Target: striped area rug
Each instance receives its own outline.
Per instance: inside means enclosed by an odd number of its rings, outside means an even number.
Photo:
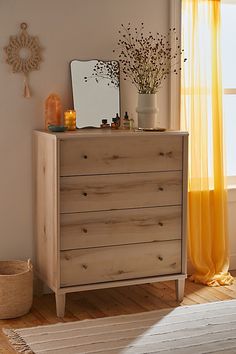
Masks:
[[[231,354],[236,352],[236,300],[225,301],[167,309],[136,314],[86,320],[67,323],[14,330],[4,330],[14,348],[20,353],[53,354],[90,354],[94,353],[105,354],[137,354],[162,353],[166,354],[221,353]]]

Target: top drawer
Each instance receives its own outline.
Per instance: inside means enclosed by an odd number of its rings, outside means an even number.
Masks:
[[[60,140],[60,175],[64,176],[114,173],[144,172],[151,171],[157,171],[182,170],[182,135],[173,136],[159,135],[152,135],[150,131],[150,135],[140,136],[126,136],[88,137],[79,137],[70,139]]]

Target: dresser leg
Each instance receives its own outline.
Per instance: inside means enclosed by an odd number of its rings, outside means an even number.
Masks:
[[[65,311],[65,306],[66,294],[55,294],[56,304],[56,309],[57,317],[64,317]]]
[[[177,301],[181,302],[183,300],[184,294],[185,283],[185,279],[177,279],[176,281],[175,279],[176,295]]]

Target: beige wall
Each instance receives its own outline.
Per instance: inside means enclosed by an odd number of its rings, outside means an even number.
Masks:
[[[61,95],[64,110],[72,105],[72,100],[69,71],[69,61],[76,58],[84,59],[95,58],[107,59],[115,57],[112,51],[117,42],[117,34],[120,24],[130,22],[136,25],[143,21],[147,30],[166,32],[169,26],[169,0],[22,0],[0,0],[0,47],[2,52],[0,62],[0,115],[1,119],[0,134],[0,160],[1,164],[0,191],[0,259],[7,259],[32,257],[33,252],[32,191],[32,130],[44,127],[44,101],[50,92],[55,92]],[[5,59],[2,49],[8,42],[9,36],[17,33],[21,21],[29,24],[29,34],[38,36],[43,47],[43,61],[39,71],[35,71],[30,74],[30,82],[33,96],[29,100],[22,97],[23,80],[20,74],[12,74],[10,66],[5,63]],[[127,110],[135,116],[136,98],[136,90],[129,85],[121,85],[122,111]],[[166,126],[168,119],[168,87],[164,86],[159,95],[160,102],[159,106],[162,124]]]

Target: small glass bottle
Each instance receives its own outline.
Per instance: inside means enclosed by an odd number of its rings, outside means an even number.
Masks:
[[[119,123],[116,117],[114,118],[112,118],[111,128],[114,129],[118,129],[119,127]]]
[[[121,120],[118,113],[116,113],[116,117],[118,128],[119,128],[121,124]]]
[[[130,130],[134,130],[134,120],[132,116],[132,114],[130,118],[129,117],[130,125]]]
[[[61,125],[62,113],[62,109],[61,100],[58,94],[52,93],[47,98],[45,102],[45,130],[47,130],[49,125],[54,125],[59,126]]]
[[[110,128],[110,125],[107,123],[107,119],[102,119],[102,122],[100,126],[102,128]]]
[[[128,114],[126,111],[123,119],[123,129],[128,130],[130,129],[130,123],[129,119]]]

